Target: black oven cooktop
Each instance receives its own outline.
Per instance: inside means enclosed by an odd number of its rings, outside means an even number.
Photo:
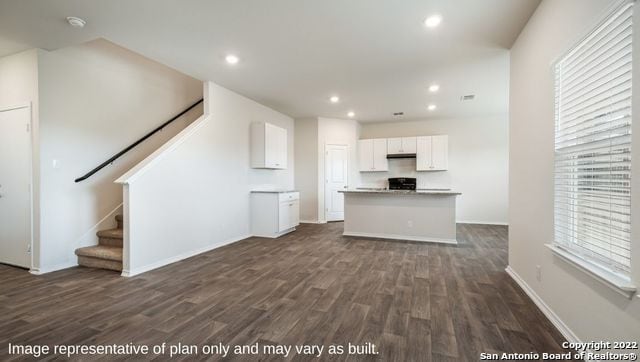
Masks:
[[[416,178],[405,178],[402,177],[398,178],[389,178],[388,180],[389,186],[389,190],[416,190]]]

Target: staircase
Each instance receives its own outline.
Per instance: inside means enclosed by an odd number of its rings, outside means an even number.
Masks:
[[[86,247],[76,249],[75,252],[78,258],[78,264],[86,267],[108,269],[118,271],[122,271],[123,248],[123,223],[122,214],[115,217],[117,223],[117,227],[113,229],[103,230],[96,232],[99,239],[99,245]]]

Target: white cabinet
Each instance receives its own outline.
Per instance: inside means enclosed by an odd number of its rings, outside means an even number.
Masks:
[[[364,172],[371,172],[388,171],[387,148],[387,139],[366,139],[358,141],[359,171]]]
[[[438,135],[436,136],[423,136],[417,137],[417,153],[416,167],[417,171],[443,171],[448,169],[448,136],[444,135]]]
[[[256,122],[251,124],[251,168],[287,169],[287,130],[265,122]]]
[[[397,138],[391,138],[387,139],[387,154],[416,154],[416,137],[399,137]]]
[[[251,194],[251,232],[255,236],[275,238],[295,230],[295,227],[299,225],[299,192],[253,191]]]

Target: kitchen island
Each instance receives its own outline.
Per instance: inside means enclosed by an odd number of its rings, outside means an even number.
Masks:
[[[343,235],[418,241],[456,244],[456,199],[461,193],[448,190],[418,190],[352,189],[340,191],[344,194],[344,206],[345,214]]]

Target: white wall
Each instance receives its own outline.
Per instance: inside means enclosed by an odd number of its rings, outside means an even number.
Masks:
[[[574,267],[555,257],[543,244],[553,241],[553,203],[554,121],[554,87],[551,64],[599,22],[612,1],[604,0],[545,0],[541,4],[517,40],[511,51],[510,118],[509,265],[576,336],[583,341],[640,341],[640,298],[627,299]],[[633,277],[638,285],[640,278],[640,182],[634,181],[632,188],[633,201],[632,238],[632,259]],[[640,168],[640,121],[634,115],[633,169]],[[640,54],[636,45],[634,56],[634,88],[640,84]],[[636,4],[634,24],[634,43],[639,41],[640,9]],[[536,265],[542,266],[542,277],[539,282],[536,278]],[[634,108],[640,109],[639,97],[635,97]]]
[[[40,215],[39,208],[35,206],[39,204],[39,110],[38,87],[38,56],[39,50],[34,49],[0,58],[0,109],[31,103],[32,118],[31,123],[32,149],[32,198],[32,218],[32,239],[33,243],[32,252],[33,267],[38,268],[40,255],[37,243],[39,239],[39,221]]]
[[[506,224],[508,216],[508,164],[509,160],[508,141],[508,116],[501,115],[464,119],[432,120],[380,123],[363,123],[361,131],[361,139],[445,134],[449,136],[449,169],[445,172],[416,172],[416,159],[405,159],[389,160],[389,172],[361,172],[361,186],[387,186],[388,177],[417,177],[418,188],[443,187],[451,188],[462,193],[457,202],[457,222]]]
[[[356,120],[351,120],[324,118],[318,118],[318,146],[317,157],[318,177],[317,176],[318,188],[317,196],[318,204],[318,222],[326,222],[325,211],[325,146],[328,144],[333,144],[348,145],[349,161],[348,165],[349,171],[348,187],[355,187],[360,181],[360,175],[357,168],[357,143],[360,133],[360,125]]]
[[[121,177],[121,182],[128,183],[128,194],[125,200],[125,220],[129,221],[128,239],[124,239],[129,256],[124,262],[124,275],[132,275],[250,236],[250,191],[257,188],[272,187],[291,188],[294,184],[294,119],[208,81],[205,85],[206,108],[211,113],[199,119],[169,142],[170,146],[152,155],[127,174]],[[268,122],[287,129],[288,141],[288,169],[282,170],[250,169],[250,126],[251,122]]]
[[[318,159],[318,118],[311,118],[309,119],[295,119],[295,147],[294,156],[296,164],[295,171],[295,189],[300,192],[300,219],[304,222],[317,222],[318,218],[318,202],[317,198],[318,188],[318,169],[317,165]]]
[[[202,107],[195,109],[86,181],[75,183],[74,179],[81,176],[202,97],[202,82],[104,40],[97,40],[91,42],[50,52],[41,51],[39,59],[41,216],[41,257],[39,269],[44,272],[74,265],[77,261],[73,251],[78,247],[96,243],[96,229],[114,227],[113,213],[122,202],[122,187],[113,183],[115,179],[149,154],[182,129],[202,113]],[[53,160],[57,160],[59,167],[53,168]]]

